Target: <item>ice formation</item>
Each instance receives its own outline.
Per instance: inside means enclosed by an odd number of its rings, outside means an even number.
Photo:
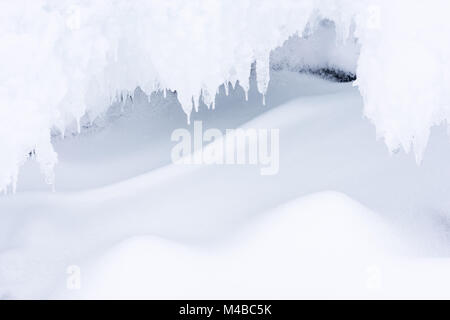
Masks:
[[[247,90],[250,65],[256,60],[258,88],[264,95],[269,81],[269,59],[271,52],[295,34],[301,37],[317,27],[324,20],[332,21],[336,27],[336,51],[310,60],[295,60],[299,63],[328,66],[349,70],[356,68],[357,83],[365,103],[364,113],[376,126],[379,137],[383,137],[390,151],[402,146],[407,152],[412,148],[419,162],[426,146],[431,126],[450,119],[450,95],[446,87],[450,79],[450,46],[446,37],[450,32],[450,23],[446,16],[450,5],[446,0],[418,1],[359,0],[248,0],[236,1],[214,0],[138,0],[134,1],[118,0],[18,0],[0,2],[0,93],[2,97],[0,104],[0,190],[14,189],[20,166],[32,150],[50,184],[53,180],[52,172],[58,158],[51,145],[51,130],[65,131],[66,127],[86,115],[92,120],[106,110],[119,92],[131,92],[138,85],[148,93],[156,89],[176,90],[180,102],[188,116],[201,94],[206,103],[211,103],[218,87],[225,82],[237,82]],[[346,56],[353,55],[355,41],[358,45],[358,62],[354,66]]]

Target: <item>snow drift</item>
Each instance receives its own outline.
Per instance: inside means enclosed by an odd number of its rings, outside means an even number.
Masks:
[[[331,67],[345,70],[352,67],[344,57],[353,55],[357,43],[358,59],[356,67],[357,83],[364,100],[364,113],[376,125],[379,137],[383,137],[390,151],[402,147],[409,152],[411,148],[420,162],[432,126],[446,121],[450,116],[450,95],[446,87],[450,79],[450,46],[445,37],[450,31],[450,23],[446,16],[450,5],[446,0],[423,1],[351,0],[251,0],[237,1],[209,0],[176,1],[154,0],[145,1],[107,0],[18,0],[13,2],[1,1],[0,6],[0,96],[0,190],[15,189],[19,168],[33,149],[49,183],[53,182],[53,169],[58,159],[51,143],[51,130],[64,133],[68,125],[79,124],[82,116],[93,120],[104,112],[121,93],[133,91],[138,85],[148,93],[158,89],[176,90],[178,99],[188,116],[201,98],[206,104],[212,104],[216,90],[223,83],[239,84],[248,91],[250,66],[255,60],[259,92],[265,94],[269,81],[271,52],[292,36],[304,37],[316,30],[322,20],[332,21],[336,27],[336,52],[311,59],[299,59],[300,67]]]
[[[374,140],[375,129],[361,117],[362,100],[358,90],[349,83],[331,82],[312,75],[283,70],[272,72],[267,95],[267,104],[271,109],[264,108],[253,77],[250,82],[249,101],[245,103],[242,88],[232,89],[226,97],[222,86],[214,109],[192,114],[192,120],[203,119],[205,127],[224,128],[280,128],[280,173],[274,176],[262,176],[256,166],[180,166],[172,164],[170,157],[172,128],[187,127],[185,115],[171,92],[163,102],[154,94],[150,103],[144,95],[134,95],[133,105],[126,105],[120,117],[116,117],[115,106],[108,109],[104,127],[81,128],[81,135],[65,138],[52,138],[59,162],[55,169],[57,193],[51,194],[39,175],[35,161],[29,161],[21,168],[17,195],[0,198],[0,299],[95,298],[206,298],[296,298],[336,298],[449,297],[450,203],[448,193],[450,146],[444,130],[435,127],[421,167],[402,152],[390,157],[382,142]],[[81,291],[75,291],[67,286],[72,266],[81,267]]]

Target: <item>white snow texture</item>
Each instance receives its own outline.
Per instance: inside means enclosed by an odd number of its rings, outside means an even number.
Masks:
[[[450,118],[450,91],[445,88],[450,79],[450,47],[448,39],[441,36],[450,33],[450,21],[446,16],[450,8],[447,0],[416,1],[402,0],[245,0],[237,1],[215,0],[19,0],[11,1],[1,0],[0,8],[0,191],[15,190],[19,169],[30,151],[35,150],[37,161],[50,184],[54,178],[53,169],[58,159],[51,142],[52,131],[64,133],[68,126],[80,123],[80,118],[86,115],[91,122],[102,114],[121,93],[130,92],[139,86],[147,93],[160,89],[176,90],[179,101],[188,116],[200,97],[208,104],[213,103],[216,90],[222,83],[237,82],[248,91],[250,65],[256,61],[257,85],[261,94],[266,92],[269,80],[270,57],[306,68],[328,67],[356,73],[358,79],[356,83],[364,99],[364,114],[375,124],[379,137],[383,138],[391,152],[402,146],[407,153],[412,149],[420,163],[432,125],[441,124]],[[322,26],[325,19],[336,26],[336,35],[325,34],[321,37],[327,39],[327,50],[308,51],[296,60],[295,54],[301,52],[303,39]],[[284,48],[291,58],[283,60],[283,50],[272,51],[290,39]]]

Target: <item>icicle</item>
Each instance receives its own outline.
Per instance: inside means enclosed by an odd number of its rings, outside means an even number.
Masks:
[[[12,189],[12,193],[15,194],[16,194],[17,186],[18,177],[17,173],[15,173],[12,178],[12,183],[11,185]]]
[[[194,109],[197,113],[198,111],[198,102],[197,104],[193,95],[191,99],[192,101],[193,111]]]
[[[80,122],[81,120],[78,116],[76,119],[77,133],[80,134],[81,132],[81,124]]]

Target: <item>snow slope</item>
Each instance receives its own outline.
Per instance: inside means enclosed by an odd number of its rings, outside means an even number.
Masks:
[[[263,299],[327,297],[368,297],[373,293],[367,285],[369,273],[367,269],[376,265],[383,269],[387,258],[394,253],[406,254],[392,232],[376,215],[344,195],[333,192],[323,192],[291,201],[269,212],[263,212],[225,243],[190,247],[183,244],[152,236],[130,238],[104,253],[92,263],[87,265],[83,290],[78,292],[63,291],[58,293],[67,298],[79,297],[98,298],[166,298],[171,299],[194,298],[198,299],[251,298]]]
[[[444,130],[435,129],[422,166],[417,166],[414,158],[400,151],[390,156],[383,142],[375,140],[375,129],[362,115],[362,100],[358,90],[348,83],[334,83],[308,75],[283,71],[272,73],[265,108],[253,79],[247,103],[242,87],[234,88],[227,97],[222,86],[214,111],[202,109],[194,116],[204,120],[207,127],[228,128],[280,128],[280,173],[274,176],[260,176],[256,166],[177,166],[170,163],[171,129],[186,126],[179,107],[171,93],[165,100],[161,94],[151,102],[138,90],[133,98],[134,104],[117,105],[103,121],[83,130],[81,135],[65,138],[54,137],[55,148],[60,156],[55,193],[41,179],[38,166],[31,159],[24,167],[25,176],[19,180],[18,194],[0,197],[0,296],[6,298],[101,298],[183,298],[244,297],[248,298],[353,297],[449,297],[449,208],[450,147]],[[82,289],[73,291],[66,289],[67,267],[78,265],[82,272]]]

